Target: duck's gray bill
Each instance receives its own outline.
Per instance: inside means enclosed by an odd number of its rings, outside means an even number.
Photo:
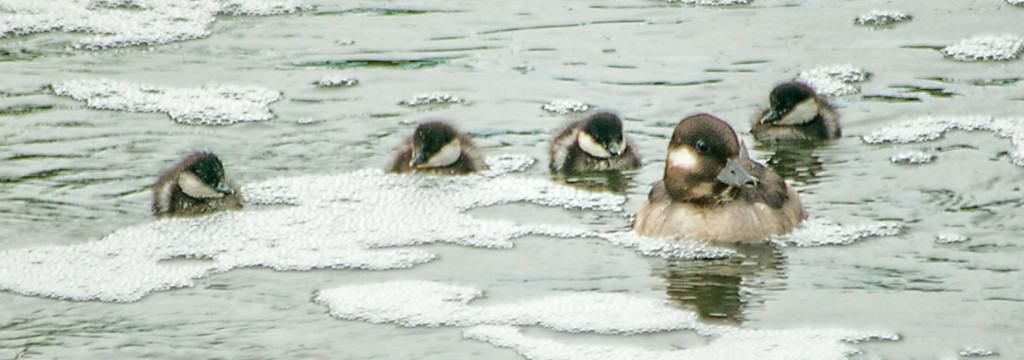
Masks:
[[[729,159],[724,169],[717,175],[716,179],[720,182],[735,187],[742,187],[753,186],[757,184],[758,180],[742,167],[741,163],[738,161],[733,159]]]

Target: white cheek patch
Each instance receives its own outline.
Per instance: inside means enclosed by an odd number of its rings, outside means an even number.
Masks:
[[[778,121],[775,123],[782,125],[797,125],[804,124],[812,120],[818,115],[819,109],[817,103],[813,97],[807,99],[795,106]]]
[[[187,171],[179,174],[178,179],[178,184],[184,193],[191,197],[204,199],[213,198],[219,198],[224,196],[224,194],[218,192],[204,182],[195,175]]]
[[[425,163],[421,166],[436,168],[449,166],[459,160],[461,153],[461,147],[459,139],[455,139],[444,146]]]
[[[599,158],[608,158],[612,157],[609,151],[601,145],[587,133],[581,131],[577,137],[577,141],[581,149],[589,155]]]
[[[696,153],[688,146],[684,146],[668,152],[668,162],[671,167],[683,169],[690,171],[696,170],[699,161]]]

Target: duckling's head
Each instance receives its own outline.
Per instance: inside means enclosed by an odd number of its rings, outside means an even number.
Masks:
[[[623,135],[622,128],[622,123],[620,119],[616,114],[608,112],[600,112],[590,116],[583,121],[582,128],[577,137],[577,142],[579,146],[583,151],[592,156],[598,158],[611,158],[617,156],[623,152],[626,146]]]
[[[760,119],[760,123],[766,123],[782,125],[800,125],[811,121],[819,114],[819,106],[816,99],[817,95],[813,89],[806,85],[798,82],[788,82],[779,85],[774,88],[770,95],[770,107],[767,113]]]
[[[757,179],[743,168],[741,161],[746,156],[746,152],[733,129],[725,122],[709,114],[698,114],[682,119],[676,127],[669,144],[663,181],[670,196],[677,201],[706,201],[730,197],[734,189],[756,185]]]
[[[228,182],[221,162],[217,156],[209,152],[197,152],[185,158],[185,162],[177,176],[177,183],[182,192],[192,198],[203,199],[221,198],[227,195],[232,195],[234,191]]]
[[[429,121],[419,124],[413,135],[412,142],[412,152],[409,166],[415,168],[440,168],[454,164],[460,159],[462,151],[461,144],[461,136],[458,131],[446,123],[439,121]]]

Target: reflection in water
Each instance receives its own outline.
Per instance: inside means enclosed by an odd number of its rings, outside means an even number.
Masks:
[[[818,178],[823,170],[823,162],[817,154],[815,150],[819,147],[814,143],[801,143],[799,144],[780,144],[769,147],[758,147],[758,150],[775,151],[765,162],[772,169],[784,179],[795,181],[804,185],[810,185],[818,182]]]
[[[591,191],[605,191],[617,194],[625,194],[632,181],[632,175],[636,172],[606,171],[596,172],[577,173],[569,175],[556,174],[551,177],[555,180],[563,182],[568,185],[584,190]]]
[[[729,259],[698,261],[675,261],[666,263],[662,269],[656,269],[655,272],[666,280],[666,289],[668,297],[679,305],[695,311],[705,320],[719,320],[736,323],[742,322],[744,309],[752,303],[758,303],[763,290],[779,290],[784,287],[784,255],[777,249],[764,244],[739,246],[735,248],[740,255]]]

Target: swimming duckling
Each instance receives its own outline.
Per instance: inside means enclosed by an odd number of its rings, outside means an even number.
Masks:
[[[175,165],[161,174],[153,188],[153,213],[157,216],[169,216],[196,215],[230,209],[242,209],[242,203],[240,191],[226,179],[222,163],[217,156],[212,153],[203,151],[190,154],[184,158]]]
[[[634,169],[640,166],[640,160],[631,141],[624,136],[622,129],[622,121],[616,114],[609,112],[598,112],[578,121],[569,124],[552,140],[549,151],[550,159],[549,167],[552,172],[562,172],[566,173],[596,171],[621,170]]]
[[[394,173],[420,172],[449,175],[467,174],[483,170],[487,168],[473,143],[462,135],[453,127],[442,121],[434,120],[419,124],[412,135],[403,142],[395,151],[392,159],[387,166],[387,171]]]
[[[749,243],[763,241],[769,236],[788,233],[806,217],[805,213],[797,193],[769,168],[750,159],[744,146],[728,123],[708,114],[699,114],[682,119],[676,127],[669,144],[663,179],[654,184],[646,202],[636,214],[634,228],[640,235],[652,237],[684,237],[720,243]]]
[[[806,85],[798,82],[788,82],[775,86],[770,95],[770,107],[762,112],[754,119],[751,131],[757,141],[772,143],[802,141],[815,141],[833,139],[841,136],[841,131],[839,123],[839,115],[826,99],[818,95],[813,89]]]

